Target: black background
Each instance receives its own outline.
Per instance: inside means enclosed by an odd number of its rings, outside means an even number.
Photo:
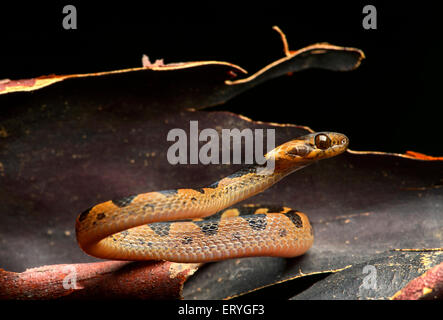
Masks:
[[[55,74],[87,73],[140,66],[142,54],[147,54],[152,61],[163,58],[165,63],[186,61],[215,60],[231,62],[244,68],[251,74],[284,55],[279,35],[271,27],[277,24],[286,34],[292,51],[319,41],[362,49],[366,56],[360,68],[351,72],[333,72],[322,70],[309,70],[272,80],[258,86],[236,97],[227,103],[211,110],[230,110],[258,120],[305,125],[317,131],[325,130],[343,132],[351,138],[351,149],[397,152],[412,150],[438,156],[443,155],[441,147],[441,109],[442,42],[437,9],[423,2],[411,4],[389,1],[316,2],[291,1],[287,2],[269,1],[265,3],[251,2],[210,2],[206,3],[166,2],[67,2],[18,4],[0,7],[1,48],[0,53],[0,78],[19,79]],[[76,5],[78,17],[77,30],[63,30],[62,25],[62,7],[67,4]],[[363,6],[372,3],[377,9],[377,30],[365,30],[362,26]]]

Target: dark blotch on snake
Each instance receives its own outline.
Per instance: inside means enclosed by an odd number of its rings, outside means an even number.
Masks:
[[[251,215],[255,214],[259,207],[255,206],[246,206],[238,208],[239,212],[239,216]]]
[[[192,237],[188,236],[185,236],[182,240],[182,244],[189,244],[193,241]]]
[[[136,196],[137,195],[133,195],[117,200],[112,200],[112,203],[119,207],[125,207],[129,205],[133,200]]]
[[[297,227],[295,228],[301,228],[303,227],[303,223],[301,218],[299,214],[294,210],[292,210],[288,212],[284,214],[284,215],[290,219],[292,223]]]
[[[265,230],[267,225],[266,216],[265,214],[256,214],[253,216],[245,217],[241,217],[246,220],[251,228],[256,231],[258,231]]]
[[[159,236],[162,237],[168,236],[170,231],[170,223],[166,223],[155,223],[147,225]]]
[[[279,213],[283,212],[285,208],[283,206],[271,205],[267,205],[269,206],[264,206],[265,208],[269,208],[268,209],[267,213]]]
[[[82,221],[85,220],[89,213],[92,211],[93,207],[91,207],[89,208],[80,214],[78,219],[80,220],[78,221]]]
[[[155,208],[155,205],[153,204],[147,203],[149,204],[145,204],[142,209],[144,210],[142,211],[147,211],[145,210],[149,208],[152,209],[152,212]]]
[[[106,217],[104,213],[101,213],[97,214],[96,218],[97,220],[101,220],[105,218]]]
[[[270,205],[247,205],[245,206],[234,207],[234,208],[239,210],[239,214],[240,216],[257,214],[255,213],[260,209],[268,209],[266,213],[279,213],[283,211],[285,207],[280,206]]]
[[[194,222],[201,230],[205,235],[209,236],[217,234],[219,226],[219,222],[217,221],[209,221],[211,222],[203,221],[197,221],[199,222]]]

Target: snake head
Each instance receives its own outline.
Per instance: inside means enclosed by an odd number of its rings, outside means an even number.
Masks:
[[[302,136],[297,138],[283,144],[271,151],[268,155],[273,157],[276,161],[287,162],[291,162],[299,164],[308,164],[314,161],[329,158],[340,154],[346,150],[349,144],[349,139],[344,134],[331,132],[318,132]]]
[[[332,157],[342,153],[346,150],[349,144],[349,139],[344,134],[331,132],[318,132],[303,136],[288,142],[288,148],[286,152],[288,156],[298,158],[309,160],[318,160]]]

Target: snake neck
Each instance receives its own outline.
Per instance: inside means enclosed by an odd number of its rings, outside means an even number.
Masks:
[[[291,173],[306,166],[306,165],[293,166],[284,169],[280,168],[277,169],[269,166],[255,165],[250,165],[210,185],[206,188],[216,189],[220,194],[229,194],[229,197],[219,197],[219,199],[224,199],[217,205],[219,211],[241,201],[264,191]]]

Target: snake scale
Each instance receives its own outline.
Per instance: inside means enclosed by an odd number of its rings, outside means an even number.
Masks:
[[[316,161],[336,156],[347,149],[349,141],[344,134],[330,132],[318,132],[296,138],[277,147],[265,155],[266,161],[274,161],[273,170],[267,172],[264,165],[250,165],[204,188],[188,189],[177,189],[144,193],[98,204],[81,213],[76,220],[76,234],[79,245],[87,254],[100,258],[122,260],[166,260],[176,262],[207,262],[238,257],[263,256],[293,257],[303,254],[312,246],[314,238],[312,228],[306,215],[301,212],[286,207],[270,206],[266,207],[249,205],[238,208],[229,208],[234,204],[265,190],[289,174]]]

